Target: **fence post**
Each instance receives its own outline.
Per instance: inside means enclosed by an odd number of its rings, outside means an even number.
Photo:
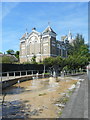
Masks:
[[[14,79],[15,77],[15,70],[14,72]]]
[[[27,75],[27,70],[26,72],[26,77]]]
[[[33,75],[33,69],[32,71],[32,77]]]
[[[44,74],[46,73],[42,73],[44,79]]]
[[[1,81],[2,83],[2,73],[0,73]]]
[[[9,72],[7,72],[7,77],[9,81]]]
[[[21,76],[21,70],[20,72],[20,78]]]

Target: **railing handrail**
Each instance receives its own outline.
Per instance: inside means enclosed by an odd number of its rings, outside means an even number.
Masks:
[[[4,72],[0,72],[0,74],[5,73],[9,73],[20,72],[24,72],[28,71],[26,72],[31,71],[44,71],[44,70],[20,70],[22,71],[18,70],[20,71],[10,71]],[[50,70],[46,70],[45,71],[49,71]]]

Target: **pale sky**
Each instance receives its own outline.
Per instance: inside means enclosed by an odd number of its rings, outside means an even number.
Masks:
[[[0,50],[0,51],[4,52],[8,50],[8,49],[19,50],[20,37],[25,33],[26,28],[27,28],[29,33],[30,33],[32,28],[35,27],[36,27],[38,32],[42,32],[48,25],[48,22],[50,22],[50,25],[57,34],[57,39],[60,40],[61,36],[64,35],[68,34],[68,32],[70,29],[74,37],[77,33],[78,33],[82,34],[85,39],[85,42],[89,41],[88,40],[88,2],[3,2],[2,5],[2,12],[0,12],[3,15],[1,16],[0,17],[0,23],[2,26],[2,35],[0,33],[0,37],[2,37],[2,50]]]

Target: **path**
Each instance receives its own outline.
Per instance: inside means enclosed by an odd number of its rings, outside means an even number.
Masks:
[[[69,101],[63,111],[63,113],[61,117],[62,118],[88,118],[88,80],[86,75],[82,75],[78,77],[81,79],[85,79],[84,80],[81,84],[80,88],[76,89],[74,93],[72,95]]]

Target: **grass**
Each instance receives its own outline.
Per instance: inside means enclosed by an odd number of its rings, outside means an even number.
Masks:
[[[66,102],[70,99],[68,97],[64,97],[62,100],[62,103],[66,104]]]
[[[61,116],[62,115],[62,111],[60,111],[57,113]]]
[[[68,91],[68,95],[70,95],[74,92],[75,88],[70,91]]]
[[[47,95],[46,94],[46,93],[40,93],[39,96]]]
[[[66,102],[70,99],[68,97],[65,97],[61,98],[59,102],[62,104],[66,104]]]

